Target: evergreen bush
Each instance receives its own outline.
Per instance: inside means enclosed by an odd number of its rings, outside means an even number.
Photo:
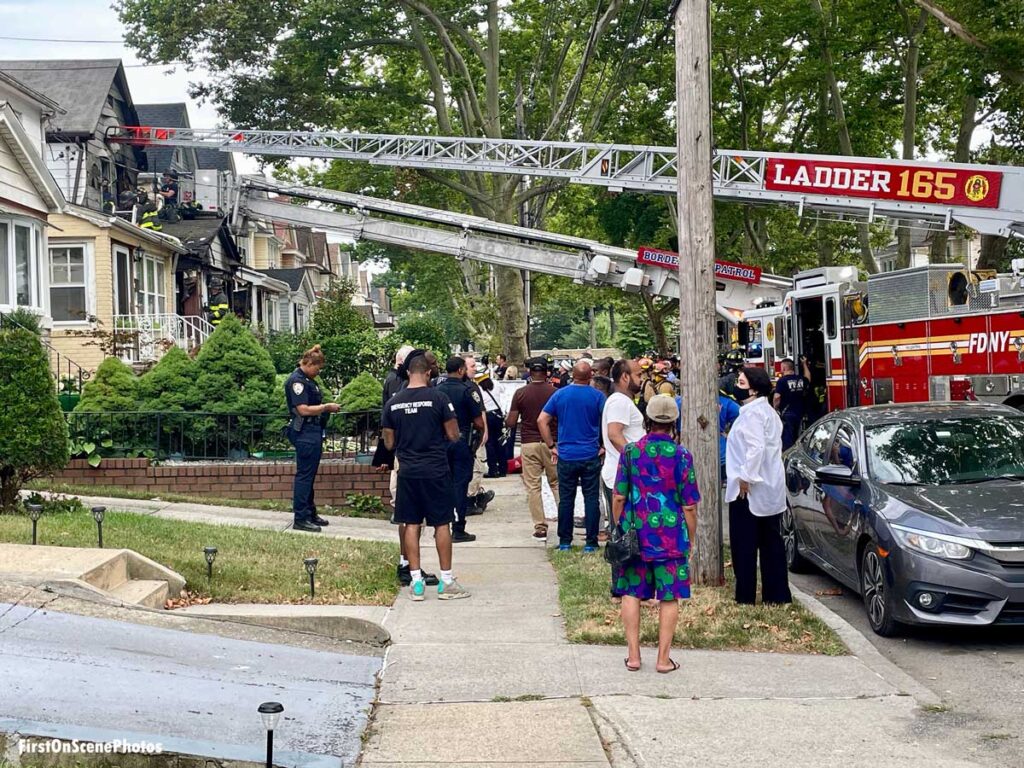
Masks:
[[[175,346],[168,351],[155,366],[142,376],[138,382],[138,410],[144,411],[175,412],[192,410],[194,405],[193,399],[193,385],[196,375],[196,364],[183,349]]]
[[[75,413],[113,413],[137,410],[138,386],[138,379],[129,367],[118,358],[108,357],[101,364],[92,378],[84,386],[82,396],[75,409]]]
[[[9,513],[15,511],[21,486],[30,478],[65,467],[69,457],[67,425],[58,400],[55,386],[49,370],[49,357],[38,336],[31,331],[18,328],[0,332],[0,426],[0,511]]]

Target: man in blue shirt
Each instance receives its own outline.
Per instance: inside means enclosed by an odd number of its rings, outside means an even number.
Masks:
[[[720,390],[718,394],[719,415],[720,479],[724,484],[726,480],[726,456],[727,434],[733,423],[740,413],[740,406],[733,398],[727,395]],[[680,442],[682,442],[682,422],[681,415],[677,425],[677,431],[680,436]],[[682,413],[681,396],[676,396],[676,404]]]
[[[599,454],[601,446],[601,417],[606,396],[591,385],[592,369],[588,362],[579,362],[572,368],[572,384],[558,389],[547,402],[537,422],[541,438],[551,451],[558,470],[559,499],[558,520],[559,549],[565,551],[571,549],[573,534],[573,512],[577,487],[582,487],[584,499],[586,542],[584,553],[596,552],[598,548],[600,473],[602,464]],[[552,421],[557,424],[557,445],[552,436]]]

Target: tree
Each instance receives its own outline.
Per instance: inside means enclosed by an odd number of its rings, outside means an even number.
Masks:
[[[182,14],[177,0],[118,0],[116,6],[127,29],[126,39],[145,61],[154,62],[184,61],[220,73],[215,81],[193,84],[193,93],[213,99],[232,123],[269,128],[320,127],[487,137],[594,139],[636,90],[630,86],[647,62],[668,56],[667,1],[613,0],[597,5],[579,0],[554,5],[537,0],[520,0],[499,9],[498,1],[466,3],[455,0],[427,3],[420,0],[363,3],[357,8],[330,0],[271,0],[239,12],[235,3],[203,3]],[[532,226],[542,225],[550,197],[564,182],[524,183],[517,175],[425,172],[420,174],[459,193],[463,208],[498,221],[516,222],[527,206]],[[494,269],[503,346],[514,360],[527,357],[523,281],[517,269]]]
[[[366,411],[376,411],[380,409],[383,392],[382,384],[366,371],[358,375],[342,389],[338,401],[343,413],[352,413]]]
[[[69,459],[68,431],[49,369],[48,355],[37,335],[29,329],[0,330],[0,402],[4,403],[0,411],[0,512],[9,513],[15,512],[21,487],[33,477],[62,468]]]
[[[415,347],[429,350],[435,353],[439,361],[445,359],[452,350],[444,328],[433,315],[423,315],[421,316],[407,316],[400,321],[392,335],[403,343],[411,344]]]

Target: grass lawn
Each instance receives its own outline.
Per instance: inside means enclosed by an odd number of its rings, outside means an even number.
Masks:
[[[396,595],[395,563],[399,552],[396,544],[345,540],[245,528],[165,520],[128,513],[108,512],[103,523],[104,545],[109,548],[128,548],[176,571],[187,580],[186,589],[197,597],[230,603],[309,603],[308,580],[303,563],[305,557],[319,558],[316,576],[316,603],[337,604],[390,605]],[[39,522],[38,532],[40,545],[96,547],[96,525],[88,512],[45,513]],[[25,515],[0,515],[0,542],[31,544],[31,523]],[[207,582],[203,548],[210,545],[218,548],[212,583]]]
[[[168,502],[174,502],[291,512],[291,502],[287,500],[223,498],[203,495],[154,492],[115,486],[94,485],[77,485],[49,482],[45,479],[37,479],[26,484],[25,489],[77,496],[102,496],[128,499],[151,500],[157,499]],[[334,507],[329,505],[318,505],[318,513],[328,516],[358,517],[386,520],[390,519],[390,509],[385,507],[372,508],[368,505]]]
[[[848,651],[831,629],[796,603],[789,606],[738,606],[733,599],[734,581],[731,567],[726,567],[727,584],[722,587],[692,587],[692,598],[682,602],[674,643],[679,648],[844,655]],[[552,552],[550,556],[558,577],[560,603],[570,642],[596,644],[626,645],[618,605],[612,603],[610,593],[610,567],[600,555],[583,555],[578,551],[568,553]],[[641,618],[641,643],[657,644],[658,608],[643,606]]]

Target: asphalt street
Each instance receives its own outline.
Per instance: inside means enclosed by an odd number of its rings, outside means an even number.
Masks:
[[[254,749],[258,757],[266,735],[256,710],[263,701],[280,701],[286,709],[275,736],[278,749],[296,754],[282,764],[308,764],[312,755],[335,756],[334,764],[352,764],[360,751],[360,738],[374,694],[381,658],[325,652],[165,629],[0,603],[0,717],[30,722],[119,731],[125,734],[175,738],[179,743],[191,741]]]
[[[881,638],[870,629],[860,597],[824,574],[816,572],[808,575],[789,575],[793,584],[817,598],[860,631],[888,659],[941,697],[947,709],[931,720],[931,727],[947,728],[963,735],[963,744],[979,761],[996,766],[1024,766],[1024,642],[1024,627],[975,629],[910,627],[898,638]]]

